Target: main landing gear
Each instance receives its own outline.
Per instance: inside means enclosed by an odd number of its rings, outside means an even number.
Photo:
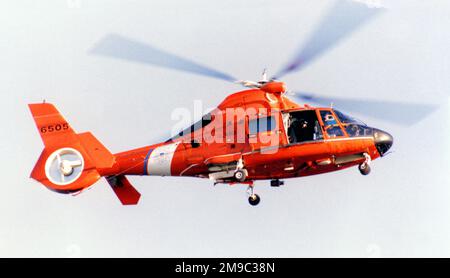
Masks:
[[[248,183],[248,187],[247,191],[249,204],[253,206],[255,206],[259,204],[261,200],[260,196],[258,194],[254,193],[254,186],[253,181],[249,181]],[[278,179],[272,179],[270,183],[271,186],[274,187],[278,187],[282,185],[284,185],[284,181],[282,181]]]
[[[253,184],[250,184],[247,190],[248,196],[249,194],[248,200],[250,204],[250,205],[255,206],[259,204],[260,203],[260,199],[259,195],[255,194],[254,191]]]
[[[236,170],[234,174],[234,178],[239,182],[244,182],[246,178],[247,175],[246,174],[245,170],[239,169],[240,170]]]
[[[370,166],[371,158],[369,154],[365,153],[364,152],[365,161],[358,166],[358,168],[361,174],[363,175],[367,175],[369,174],[371,170]]]
[[[246,169],[244,167],[242,157],[237,163],[235,172],[234,173],[234,178],[239,182],[244,182],[246,179],[248,174]]]

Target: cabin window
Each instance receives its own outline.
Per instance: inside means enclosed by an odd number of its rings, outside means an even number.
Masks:
[[[212,117],[211,113],[207,113],[209,114],[204,115],[201,120],[198,121],[191,126],[183,130],[173,137],[166,141],[174,140],[188,134],[192,134],[196,131],[203,128],[212,122]]]
[[[262,117],[255,119],[249,121],[249,134],[251,135],[256,134],[260,132],[264,132],[271,131],[276,127],[275,117],[274,116],[270,116],[268,117]]]

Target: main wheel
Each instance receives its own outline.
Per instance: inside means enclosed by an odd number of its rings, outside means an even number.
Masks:
[[[234,173],[234,177],[237,181],[241,182],[245,181],[246,177],[246,175],[244,171],[242,170],[238,170]]]
[[[255,194],[251,195],[248,199],[248,200],[250,204],[250,205],[255,206],[259,204],[260,203],[260,199],[259,195]]]
[[[363,163],[358,166],[358,168],[359,170],[362,175],[367,175],[369,174],[371,170],[370,166],[366,163]]]

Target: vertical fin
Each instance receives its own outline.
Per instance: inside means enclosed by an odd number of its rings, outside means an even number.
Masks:
[[[121,175],[117,176],[111,176],[106,178],[111,187],[118,198],[123,205],[136,205],[138,202],[140,198],[141,194],[135,189],[124,175]]]

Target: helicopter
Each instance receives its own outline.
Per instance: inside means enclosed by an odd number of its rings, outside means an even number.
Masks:
[[[368,175],[371,170],[371,161],[386,156],[393,144],[393,136],[386,131],[368,125],[336,108],[340,107],[348,110],[359,108],[365,113],[375,106],[378,113],[400,123],[410,124],[417,119],[396,117],[388,112],[391,108],[414,111],[414,115],[421,117],[430,112],[430,107],[424,104],[396,103],[377,101],[329,98],[302,92],[290,92],[280,78],[301,69],[372,18],[381,13],[383,9],[368,7],[361,3],[338,0],[331,8],[303,46],[290,62],[269,79],[265,70],[260,81],[239,80],[225,73],[158,49],[148,44],[114,34],[108,35],[91,50],[92,54],[168,68],[220,79],[246,87],[246,89],[229,95],[214,109],[202,117],[199,121],[163,142],[131,150],[113,154],[89,132],[77,133],[52,103],[28,104],[45,147],[31,173],[31,177],[52,191],[68,194],[78,194],[104,177],[123,205],[136,205],[141,196],[126,177],[130,175],[176,176],[210,179],[214,183],[247,185],[248,203],[253,206],[259,205],[261,198],[254,191],[254,182],[258,180],[270,180],[271,187],[278,187],[284,184],[285,179],[302,177],[332,172],[356,166],[362,175]],[[294,99],[305,100],[319,105],[297,104]]]

